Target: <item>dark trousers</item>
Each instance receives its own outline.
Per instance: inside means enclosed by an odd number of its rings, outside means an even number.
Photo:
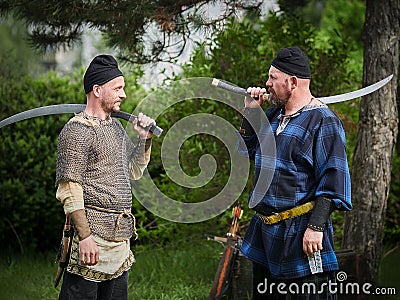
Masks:
[[[58,300],[128,300],[128,273],[126,270],[122,275],[114,279],[100,282],[95,282],[87,280],[80,276],[66,272],[65,271],[61,289]]]
[[[337,294],[331,294],[328,288],[330,283],[336,283],[336,275],[334,271],[315,274],[300,278],[283,280],[275,278],[272,276],[268,269],[261,265],[253,263],[253,300],[260,300],[264,299],[273,300],[337,300]],[[315,286],[315,291],[311,288]]]

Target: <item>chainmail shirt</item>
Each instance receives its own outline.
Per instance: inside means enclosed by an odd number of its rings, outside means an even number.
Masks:
[[[110,117],[106,120],[96,122],[86,119],[82,112],[70,120],[64,127],[59,136],[56,175],[56,186],[61,182],[73,181],[82,185],[85,208],[90,228],[92,234],[110,241],[121,241],[130,239],[134,231],[134,219],[130,212],[132,204],[132,196],[130,179],[138,179],[149,162],[148,148],[150,147],[150,141],[146,142],[140,139],[138,144],[134,145],[124,128],[118,120]]]

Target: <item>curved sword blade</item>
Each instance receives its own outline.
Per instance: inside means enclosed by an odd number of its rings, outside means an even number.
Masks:
[[[393,78],[393,74],[373,84],[358,90],[347,93],[332,96],[322,97],[318,97],[318,99],[327,104],[335,103],[349,100],[357,98],[366,95],[375,91],[383,86],[389,82]],[[231,84],[214,78],[211,83],[212,85],[229,91],[235,93],[246,96],[250,96],[245,89]]]
[[[76,113],[84,110],[86,106],[85,104],[61,104],[59,105],[53,105],[36,108],[19,113],[0,121],[0,128],[20,121],[32,118],[41,116],[57,114],[72,113]]]
[[[58,105],[53,105],[36,108],[16,114],[10,117],[0,121],[0,128],[20,121],[36,117],[56,114],[75,113],[81,112],[85,109],[86,105],[84,104],[60,104]],[[132,122],[136,117],[135,115],[120,111],[118,112],[112,112],[111,115],[113,117],[121,118],[127,121]],[[163,129],[156,125],[152,125],[148,128],[155,136],[159,137],[162,133]]]
[[[392,79],[393,75],[393,74],[373,84],[358,90],[343,94],[325,97],[318,97],[319,100],[327,104],[335,103],[357,98],[371,93],[377,90],[385,85]]]

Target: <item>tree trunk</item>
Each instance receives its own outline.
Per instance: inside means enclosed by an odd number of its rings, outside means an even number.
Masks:
[[[351,249],[366,256],[370,274],[370,280],[376,283],[379,264],[381,258],[384,227],[384,221],[391,177],[391,166],[398,129],[398,115],[396,99],[396,94],[398,75],[400,26],[399,22],[400,14],[400,0],[367,0],[366,7],[366,17],[363,34],[364,40],[364,65],[363,84],[368,85],[393,74],[393,79],[385,86],[376,92],[362,98],[359,116],[359,129],[357,143],[354,156],[352,172],[352,191],[353,211],[346,214],[342,248]]]

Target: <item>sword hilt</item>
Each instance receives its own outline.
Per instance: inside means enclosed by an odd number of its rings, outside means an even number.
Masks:
[[[111,116],[123,119],[129,122],[131,122],[138,117],[134,115],[126,112],[120,111],[118,112],[113,112],[112,111]],[[162,134],[163,130],[163,129],[153,124],[147,127],[146,128],[156,136],[158,137]]]

